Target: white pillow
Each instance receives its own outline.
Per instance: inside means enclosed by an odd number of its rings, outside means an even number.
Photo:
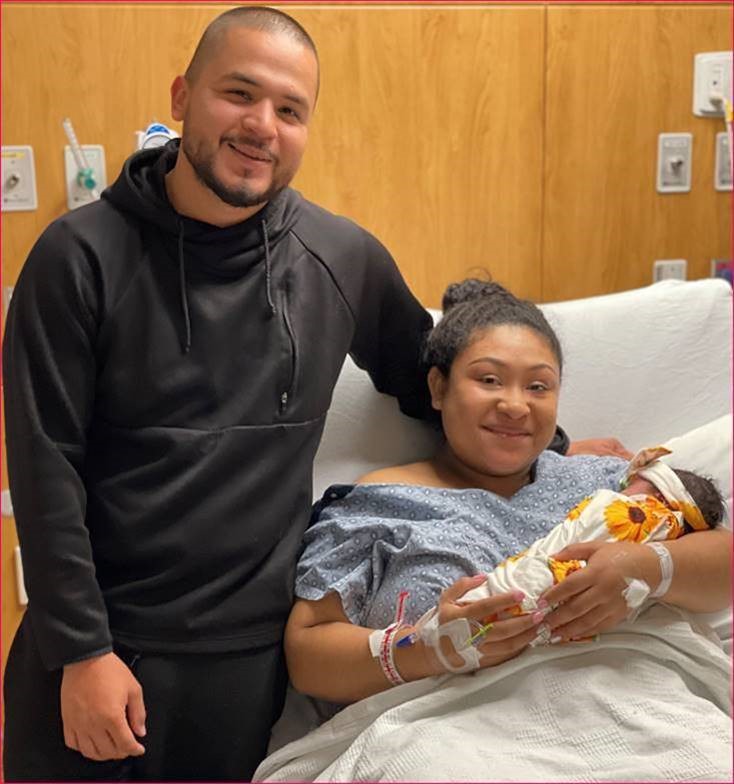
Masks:
[[[727,414],[666,442],[665,446],[671,450],[672,454],[664,458],[671,466],[693,471],[714,479],[726,502],[727,512],[726,526],[732,528],[732,414]],[[730,652],[732,648],[732,607],[713,613],[701,613],[694,616],[713,628],[724,644],[725,649]]]

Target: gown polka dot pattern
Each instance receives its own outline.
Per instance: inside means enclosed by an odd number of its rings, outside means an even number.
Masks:
[[[489,571],[508,556],[524,549],[564,519],[571,508],[599,488],[617,489],[628,463],[622,459],[581,455],[568,458],[546,451],[536,461],[534,481],[519,490],[510,500],[481,489],[449,489],[397,484],[371,484],[329,487],[313,512],[315,519],[304,536],[304,551],[298,563],[295,594],[302,599],[316,600],[335,590],[340,595],[344,611],[352,623],[370,628],[383,628],[392,622],[400,590],[409,590],[405,622],[412,623],[436,603],[442,590],[463,576]]]

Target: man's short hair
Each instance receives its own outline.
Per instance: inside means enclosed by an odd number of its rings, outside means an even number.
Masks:
[[[187,81],[193,83],[226,31],[234,27],[241,27],[276,34],[285,34],[313,52],[318,67],[318,55],[315,44],[309,34],[297,21],[287,14],[279,10],[267,7],[253,6],[241,6],[229,10],[216,17],[207,27],[198,43],[191,60],[184,74]]]

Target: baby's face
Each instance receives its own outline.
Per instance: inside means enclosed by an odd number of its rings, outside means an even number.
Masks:
[[[623,495],[630,496],[640,495],[653,496],[664,503],[664,498],[662,494],[651,482],[645,479],[635,476],[626,487],[621,491]]]

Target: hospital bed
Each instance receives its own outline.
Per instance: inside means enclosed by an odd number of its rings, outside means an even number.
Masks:
[[[731,382],[732,288],[722,279],[666,281],[641,289],[541,306],[561,339],[565,362],[558,420],[572,440],[605,436],[618,437],[631,450],[666,442],[673,450],[676,464],[715,478],[732,513]],[[399,697],[377,695],[388,722],[376,720],[360,702],[318,730],[314,747],[303,741],[281,748],[323,720],[318,704],[290,691],[285,713],[272,733],[271,756],[258,771],[255,778],[340,780],[493,780],[492,752],[498,728],[485,727],[487,769],[430,762],[432,747],[451,741],[420,718],[433,696],[421,683],[398,687],[410,691],[414,713],[399,705]],[[436,444],[436,434],[429,426],[400,415],[396,401],[375,391],[367,376],[348,359],[339,378],[314,469],[314,499],[333,483],[348,483],[376,467],[407,462],[429,456]],[[650,768],[625,768],[626,734],[635,709],[614,704],[620,715],[595,741],[586,739],[576,751],[573,760],[589,758],[589,770],[619,771],[619,779],[654,780],[649,770],[660,770],[661,780],[720,780],[721,770],[711,761],[705,739],[692,739],[690,753],[696,756],[700,778],[690,778],[679,748],[668,760],[664,752],[649,762]],[[536,767],[515,763],[516,777],[502,767],[503,780],[566,780],[559,773],[566,750],[548,746],[550,739],[536,741],[544,756]],[[519,664],[506,663],[505,687],[516,677],[519,689],[564,689],[561,658],[552,676],[521,671]],[[510,705],[507,721],[527,722],[526,733],[549,733],[559,719],[546,707]],[[731,654],[731,612],[725,611],[691,619],[720,640],[724,651]],[[673,645],[679,627],[657,607],[649,612],[650,639],[666,637],[666,645]],[[460,676],[443,688],[455,690],[454,704],[470,706],[478,701],[478,677]],[[706,682],[715,676],[703,673],[692,691],[729,692],[721,670],[718,685]],[[423,760],[406,759],[404,753],[421,727],[425,734]],[[695,665],[662,651],[672,673],[687,669],[689,680]],[[674,712],[664,716],[646,716],[641,726],[654,737],[662,735],[654,721],[674,720]],[[459,747],[442,754],[469,760],[477,750]],[[376,748],[389,749],[393,741],[401,748],[385,751],[381,761],[367,763]],[[615,644],[620,651],[637,644],[621,632]],[[576,771],[569,780],[600,780]],[[678,732],[697,734],[691,727],[678,727]],[[373,737],[386,732],[384,743]]]

